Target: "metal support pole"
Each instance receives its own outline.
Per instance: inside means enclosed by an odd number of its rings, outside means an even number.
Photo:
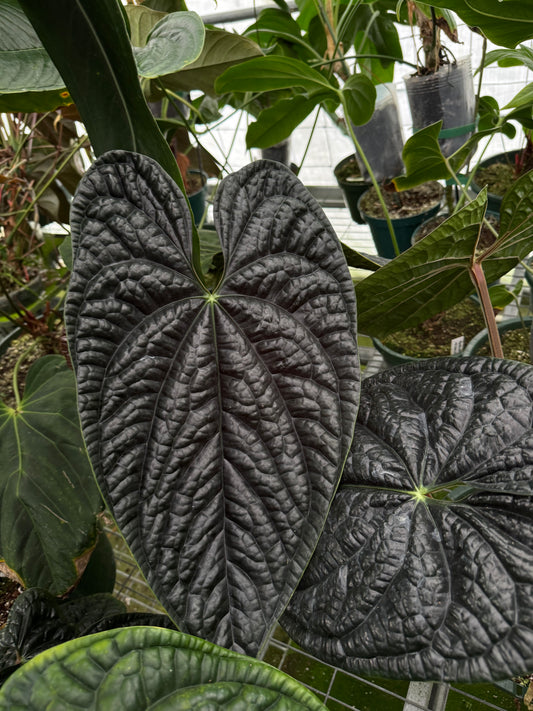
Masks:
[[[449,684],[426,682],[411,682],[409,685],[405,703],[402,711],[445,711],[449,688]]]

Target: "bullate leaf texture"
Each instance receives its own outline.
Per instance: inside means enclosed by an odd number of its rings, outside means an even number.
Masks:
[[[323,533],[315,553],[281,622],[289,633],[306,650],[331,663],[358,673],[419,680],[484,681],[508,678],[533,668],[533,615],[530,597],[533,589],[533,399],[533,369],[526,364],[486,358],[445,358],[393,369],[364,380],[353,445]]]
[[[75,198],[71,216],[74,264],[66,313],[69,341],[77,375],[80,415],[85,438],[100,486],[116,520],[150,585],[180,630],[236,650],[255,655],[290,598],[316,545],[352,440],[359,395],[355,302],[350,276],[337,237],[318,204],[292,173],[279,164],[261,160],[224,179],[215,197],[214,217],[224,256],[224,275],[216,289],[208,292],[192,266],[192,226],[187,202],[168,176],[150,158],[118,150],[102,156],[86,174]]]

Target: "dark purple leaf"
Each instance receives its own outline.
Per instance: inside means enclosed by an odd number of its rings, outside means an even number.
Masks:
[[[191,222],[184,198],[164,172],[149,158],[118,151],[101,157],[82,181],[71,213],[75,264],[67,307],[69,339],[78,379],[80,413],[86,441],[101,488],[126,539],[154,591],[181,630],[254,655],[290,597],[315,546],[351,442],[359,390],[353,288],[338,240],[317,203],[287,168],[267,161],[252,164],[224,180],[215,198],[215,219],[225,259],[224,278],[213,293],[206,290],[191,267]]]
[[[421,680],[476,681],[506,678],[533,668],[533,612],[530,598],[533,591],[533,367],[514,362],[480,358],[448,358],[389,370],[364,381],[354,440],[340,486],[315,553],[282,620],[289,634],[305,649],[334,664],[359,673]]]

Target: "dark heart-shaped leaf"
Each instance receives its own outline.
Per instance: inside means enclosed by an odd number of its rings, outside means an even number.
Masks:
[[[225,276],[214,292],[206,291],[191,268],[191,222],[185,200],[165,173],[151,160],[136,154],[115,151],[100,158],[82,181],[72,211],[74,268],[66,312],[70,343],[78,379],[80,413],[86,441],[102,489],[118,523],[152,588],[181,630],[254,655],[292,593],[316,543],[352,439],[359,387],[353,289],[339,242],[317,203],[291,172],[279,164],[258,161],[226,179],[217,193],[214,212],[225,261]]]
[[[73,640],[44,652],[17,671],[0,691],[0,710],[5,711],[42,711],[56,709],[64,711],[113,709],[117,711],[184,711],[192,709],[207,709],[214,711],[228,709],[252,709],[256,711],[327,711],[316,696],[294,679],[267,664],[235,653],[201,640],[176,631],[151,627],[134,627],[128,629],[107,631]]]
[[[22,593],[14,603],[5,626],[0,631],[0,679],[11,673],[20,665],[46,649],[87,633],[88,630],[105,620],[114,619],[121,620],[126,606],[108,594],[98,594],[67,601],[58,600],[44,590],[33,588]]]
[[[317,549],[282,620],[288,632],[305,649],[333,663],[358,672],[398,678],[475,681],[507,678],[533,668],[533,612],[531,602],[533,587],[533,367],[514,362],[479,358],[448,358],[389,370],[364,381],[354,440],[341,483]]]

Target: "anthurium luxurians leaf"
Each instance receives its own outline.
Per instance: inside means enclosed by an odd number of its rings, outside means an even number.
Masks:
[[[121,620],[126,609],[124,604],[109,594],[97,594],[68,601],[60,600],[41,589],[31,588],[20,595],[14,603],[5,626],[0,631],[0,674],[6,669],[24,663],[46,649],[84,634],[91,628],[105,620],[116,618]]]
[[[530,604],[533,579],[533,368],[515,362],[482,358],[446,358],[389,370],[364,381],[353,445],[323,533],[313,557],[282,621],[290,635],[305,649],[334,664],[361,673],[422,680],[477,681],[508,678],[533,667],[533,615]]]
[[[86,564],[88,554],[95,545],[98,534],[97,516],[103,505],[83,442],[77,409],[75,378],[62,356],[45,356],[34,363],[28,373],[23,397],[15,408],[0,403],[0,565],[8,575],[18,578],[27,587],[42,587],[56,595],[64,594],[76,583]]]
[[[45,652],[26,664],[8,680],[0,692],[0,708],[12,711],[38,711],[55,708],[64,710],[113,708],[117,711],[143,711],[148,708],[160,711],[176,711],[188,709],[217,709],[240,708],[260,711],[325,711],[325,707],[314,694],[292,678],[267,664],[235,653],[180,632],[152,627],[136,627],[127,629],[107,631],[68,642]]]
[[[77,371],[80,412],[86,440],[101,487],[117,521],[151,586],[181,630],[253,654],[287,603],[318,538],[351,441],[358,394],[354,291],[338,240],[317,203],[290,171],[278,164],[258,161],[225,180],[217,193],[213,211],[225,261],[224,277],[213,293],[206,291],[190,267],[191,222],[183,196],[154,162],[136,154],[113,152],[102,157],[82,180],[72,211],[74,267],[66,313],[71,348]]]

